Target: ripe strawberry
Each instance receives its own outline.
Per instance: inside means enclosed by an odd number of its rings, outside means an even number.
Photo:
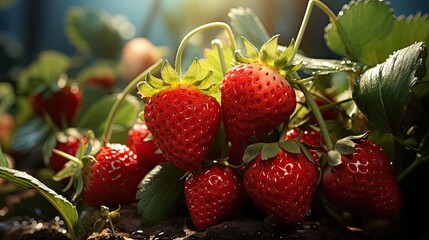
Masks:
[[[382,148],[373,142],[366,140],[357,140],[355,146],[355,152],[350,155],[344,155],[341,157],[342,163],[334,167],[329,165],[323,174],[322,187],[322,191],[325,197],[331,202],[342,209],[363,217],[380,218],[387,218],[392,217],[398,214],[401,208],[402,198],[401,199],[400,189],[391,169],[386,155]]]
[[[75,156],[79,148],[82,139],[83,143],[85,143],[88,141],[86,140],[88,139],[84,138],[80,139],[74,136],[69,135],[71,136],[65,136],[64,135],[65,139],[58,139],[54,148],[61,151],[71,155]],[[50,166],[55,172],[59,172],[69,160],[66,158],[57,154],[52,154],[49,162]]]
[[[35,94],[30,96],[30,100],[33,111],[38,115],[43,117],[46,113],[56,125],[64,128],[72,125],[75,118],[82,103],[82,93],[77,85],[68,85],[53,93],[52,90],[48,89],[40,93]]]
[[[147,169],[151,169],[162,162],[166,161],[163,155],[159,153],[156,153],[158,147],[155,142],[151,136],[151,134],[144,123],[136,123],[128,133],[128,141],[127,145],[133,152],[137,154],[138,161]]]
[[[233,168],[215,165],[211,167],[203,169],[201,172],[190,174],[185,181],[185,198],[193,223],[198,230],[203,230],[209,227],[222,222],[240,209],[245,200],[245,193],[241,177]]]
[[[188,72],[183,79],[172,68],[167,61],[162,68],[161,73],[164,80],[158,79],[150,75],[146,80],[139,85],[140,94],[144,97],[149,97],[144,108],[144,116],[147,126],[153,137],[166,159],[174,164],[181,169],[187,171],[195,171],[200,168],[208,153],[211,145],[214,141],[220,125],[221,117],[219,104],[214,97],[207,95],[219,88],[215,83],[210,83],[210,77],[213,72],[203,75],[199,74],[201,68],[198,60],[195,60],[189,68]]]
[[[289,153],[279,148],[279,153],[274,157],[267,160],[262,160],[260,153],[249,165],[244,176],[244,186],[247,193],[255,205],[268,215],[272,215],[281,223],[288,225],[293,225],[298,223],[304,219],[309,211],[317,184],[318,173],[317,166],[306,159],[303,154],[295,154]]]
[[[286,72],[294,70],[296,67],[292,65],[288,65],[288,52],[279,56],[277,53],[277,36],[274,37],[261,48],[261,54],[258,53],[256,49],[248,50],[251,43],[245,44],[247,52],[254,54],[249,54],[250,59],[246,59],[242,56],[237,60],[243,60],[244,64],[239,65],[229,70],[222,82],[221,95],[221,103],[226,134],[229,140],[233,143],[248,142],[252,136],[261,137],[268,133],[281,124],[289,119],[296,106],[296,99],[295,92],[287,80],[283,77]]]
[[[140,182],[149,171],[150,170],[142,167],[137,160],[137,155],[127,147],[125,145],[117,144],[105,144],[95,156],[96,162],[92,162],[85,166],[82,170],[84,188],[81,196],[83,200],[92,206],[97,207],[101,205],[113,206],[114,205],[129,203],[135,201],[135,196],[137,191],[137,187]]]
[[[286,134],[286,140],[294,139],[298,137],[300,134],[300,138],[299,141],[308,144],[312,146],[321,146],[321,138],[319,132],[316,131],[312,129],[302,129],[294,128],[289,130],[288,130]],[[309,149],[309,151],[312,155],[313,158],[316,162],[317,163],[319,159],[318,153],[325,151],[323,150],[325,149],[321,148],[317,150],[311,149]]]

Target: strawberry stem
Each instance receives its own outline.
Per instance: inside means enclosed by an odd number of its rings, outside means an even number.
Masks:
[[[319,0],[309,0],[299,31],[297,36],[296,39],[291,60],[293,60],[298,50],[302,40],[310,18],[313,7],[315,5],[325,13],[329,18],[331,23],[335,24],[337,27],[336,16],[329,7]]]
[[[163,61],[163,59],[159,59],[159,60],[140,74],[135,78],[124,88],[122,92],[118,94],[116,99],[111,108],[106,121],[103,131],[102,135],[102,139],[105,143],[109,142],[111,137],[114,118],[120,105],[126,97],[129,94],[136,89],[138,83],[142,81],[146,76],[148,74],[153,71],[158,70],[161,65]]]
[[[219,39],[215,39],[211,41],[212,48],[216,48],[219,58],[221,67],[223,76],[225,76],[225,75],[227,71],[227,67],[225,62],[225,58],[222,49],[222,44],[220,40]]]
[[[59,155],[75,163],[81,168],[83,168],[84,167],[82,161],[80,161],[80,159],[76,157],[59,150],[55,149],[52,149],[52,150],[54,153]]]
[[[300,89],[303,93],[307,102],[315,117],[320,128],[321,133],[325,141],[326,146],[328,151],[332,150],[334,147],[331,139],[325,122],[323,118],[320,110],[311,93],[303,84],[298,84],[298,85]]]
[[[231,46],[233,51],[237,49],[234,36],[232,31],[229,25],[225,23],[221,22],[213,22],[201,26],[196,28],[187,34],[182,40],[177,50],[175,64],[175,69],[179,75],[180,77],[181,75],[181,71],[182,57],[183,55],[184,49],[188,41],[196,34],[210,28],[217,28],[215,27],[223,28],[226,32],[230,41]]]

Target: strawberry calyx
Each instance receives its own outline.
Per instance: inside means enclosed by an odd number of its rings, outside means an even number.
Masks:
[[[243,63],[248,64],[253,63],[257,63],[268,66],[272,68],[277,70],[282,76],[286,76],[286,74],[297,71],[301,67],[302,63],[296,64],[292,64],[293,60],[293,52],[295,44],[293,40],[287,48],[283,51],[279,51],[278,39],[279,35],[275,35],[260,47],[260,51],[248,40],[244,36],[242,38],[247,56],[243,56],[240,51],[235,51],[234,56],[236,63],[239,64]]]
[[[64,166],[62,170],[58,171],[53,177],[53,181],[60,181],[68,178],[68,182],[66,186],[62,191],[68,191],[73,185],[75,190],[72,196],[72,201],[76,201],[82,192],[84,186],[82,174],[83,169],[90,164],[94,162],[97,162],[94,156],[95,152],[99,152],[99,143],[94,138],[93,134],[89,133],[88,141],[80,140],[80,145],[75,156],[69,154],[64,152],[57,149],[52,149],[53,153],[61,156],[69,160]]]
[[[292,140],[287,140],[279,142],[263,143],[255,143],[248,146],[245,151],[243,157],[243,163],[249,163],[259,155],[261,155],[261,160],[265,161],[273,158],[278,155],[281,149],[289,153],[296,154],[302,154],[311,162],[315,165],[315,161],[312,155],[308,150],[307,146],[295,139],[290,139]]]
[[[197,89],[204,93],[209,95],[218,92],[220,88],[220,82],[213,81],[213,71],[209,70],[203,73],[199,59],[194,59],[184,76],[180,76],[178,72],[176,72],[166,59],[163,64],[161,68],[161,79],[156,77],[149,73],[146,77],[144,81],[140,82],[138,85],[139,94],[143,97],[150,97],[159,93],[181,87],[185,87]]]
[[[341,156],[346,155],[350,155],[354,153],[355,152],[355,148],[356,142],[355,144],[354,140],[364,139],[368,136],[368,132],[359,135],[355,135],[347,136],[341,139],[337,140],[335,144],[334,143],[334,148],[328,151],[327,156],[328,156],[327,161],[330,166],[336,166],[341,164],[342,163]]]

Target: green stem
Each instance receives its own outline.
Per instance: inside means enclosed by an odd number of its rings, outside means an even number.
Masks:
[[[56,149],[52,149],[53,153],[57,154],[65,158],[66,159],[71,161],[75,163],[81,168],[83,168],[83,164],[81,160],[80,159],[76,157],[59,150]]]
[[[328,151],[333,149],[335,147],[334,146],[331,139],[325,122],[323,118],[320,110],[311,93],[303,84],[298,84],[298,85],[300,89],[303,93],[309,106],[313,113],[316,119],[321,131],[321,133],[325,141],[326,146]]]
[[[314,5],[315,5],[325,13],[329,18],[331,23],[337,25],[336,22],[336,16],[329,7],[319,0],[310,0],[307,5],[307,6],[298,34],[296,38],[295,44],[292,56],[291,61],[292,62],[299,48],[303,38],[305,30],[306,30],[311,13]]]
[[[102,135],[102,139],[104,143],[108,143],[109,142],[111,137],[114,118],[119,107],[128,94],[135,90],[139,82],[141,82],[146,76],[149,73],[159,69],[160,66],[163,61],[163,59],[159,59],[159,60],[140,74],[129,83],[117,97],[111,108],[106,121],[103,131]]]
[[[222,44],[220,40],[219,39],[215,39],[210,43],[212,44],[212,48],[216,48],[219,58],[222,71],[223,76],[225,76],[226,73],[228,68],[227,68],[224,55],[222,49]]]
[[[185,47],[188,41],[196,34],[210,28],[223,28],[226,32],[230,41],[231,46],[234,52],[237,48],[234,36],[232,31],[229,25],[225,23],[221,22],[213,22],[201,26],[196,28],[187,34],[182,40],[177,50],[176,56],[175,69],[179,75],[180,76],[181,76],[181,72],[182,58],[184,50]]]
[[[314,4],[315,0],[310,0],[307,5],[306,11],[305,12],[304,17],[297,35],[294,47],[292,56],[290,62],[293,62],[293,60],[296,54],[297,53],[303,38],[305,30],[306,30]]]
[[[397,176],[397,181],[401,181],[411,172],[415,169],[422,163],[429,160],[429,156],[422,157],[418,155],[417,155],[415,159],[412,164],[411,164],[403,171]]]

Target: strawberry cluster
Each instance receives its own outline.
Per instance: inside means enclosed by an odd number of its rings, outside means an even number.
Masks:
[[[163,156],[177,167],[189,173],[185,181],[185,198],[193,223],[197,229],[202,230],[223,221],[239,210],[248,197],[254,205],[273,219],[285,225],[294,225],[304,220],[310,210],[313,199],[320,181],[323,195],[334,204],[346,211],[375,218],[384,218],[397,215],[400,211],[401,199],[399,188],[390,169],[386,155],[380,147],[367,140],[342,140],[332,149],[327,149],[318,132],[311,128],[303,129],[293,128],[286,132],[291,115],[296,111],[297,100],[296,91],[292,85],[297,83],[286,77],[300,68],[292,63],[292,43],[285,51],[278,51],[277,41],[278,37],[274,36],[258,50],[244,38],[247,58],[236,52],[234,66],[227,71],[220,84],[213,82],[211,71],[201,73],[198,59],[192,63],[184,77],[180,76],[166,61],[161,70],[162,79],[149,75],[139,86],[139,93],[146,101],[144,112],[144,120]],[[228,155],[215,159],[209,159],[209,152],[222,129],[225,133],[228,150],[224,152]],[[212,94],[220,89],[220,100],[216,100]],[[326,165],[327,161],[333,165]]]

